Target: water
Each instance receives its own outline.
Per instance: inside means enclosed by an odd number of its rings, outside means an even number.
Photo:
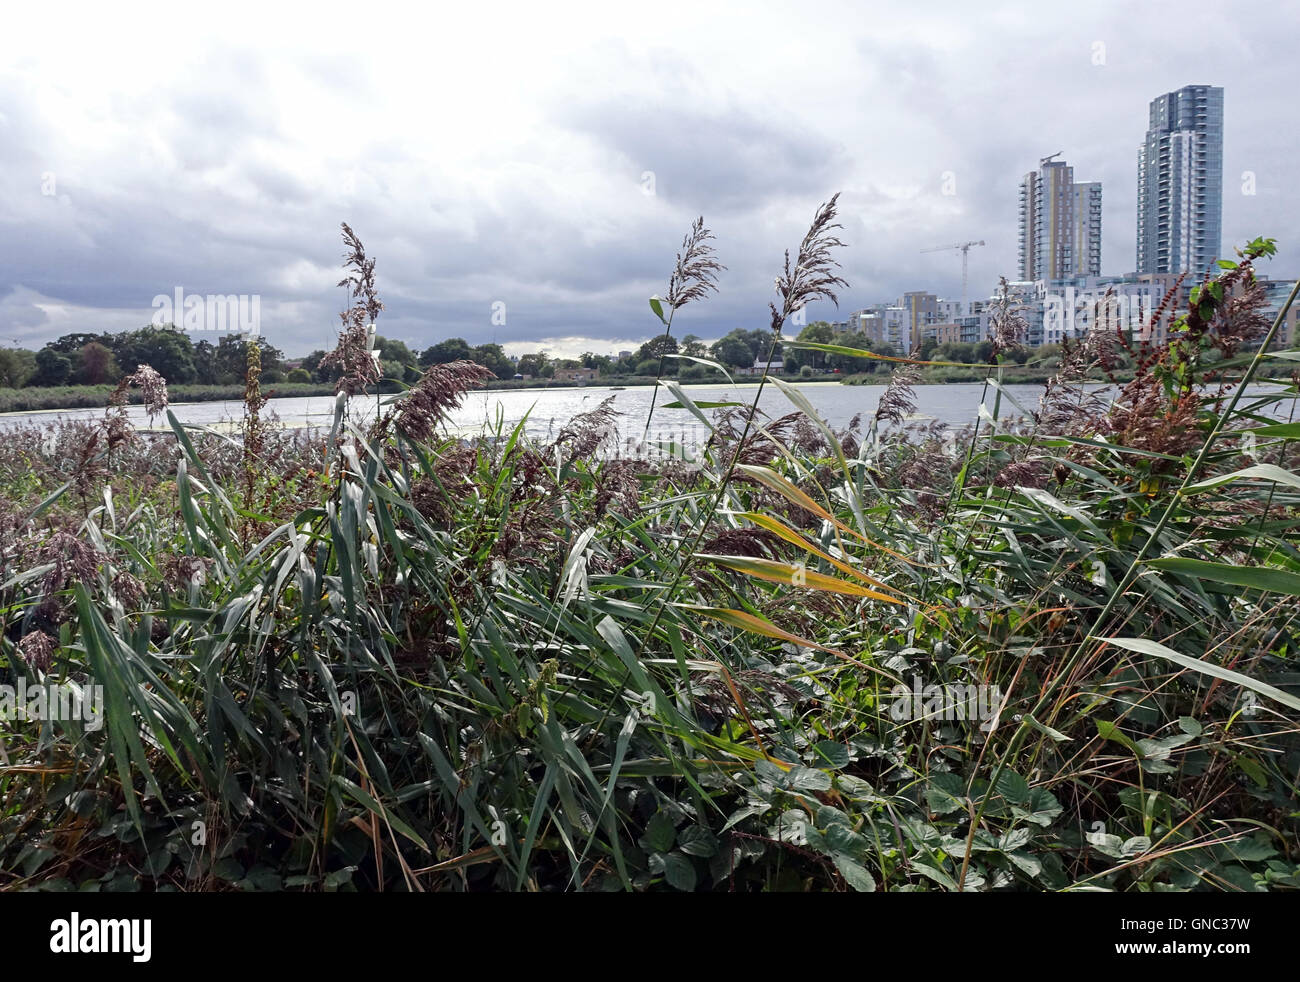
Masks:
[[[527,416],[526,432],[537,437],[554,436],[573,416],[592,409],[612,395],[614,408],[624,414],[619,423],[619,439],[641,438],[654,389],[648,386],[625,388],[595,386],[546,389],[481,390],[468,394],[448,422],[452,432],[468,436],[494,426],[499,413],[507,430]],[[979,383],[916,385],[917,421],[936,421],[953,427],[972,423],[978,416],[982,392],[991,410],[994,393]],[[795,386],[833,428],[843,428],[860,412],[866,421],[877,407],[884,385],[848,386],[833,382],[808,382]],[[272,399],[267,405],[286,427],[330,427],[336,401],[331,395]],[[694,444],[704,430],[689,410],[662,408],[675,399],[665,388],[659,389],[651,437]],[[174,404],[171,409],[181,422],[225,428],[243,417],[243,404],[238,401]],[[684,391],[695,402],[752,402],[758,386],[758,382],[734,385],[687,386]],[[1044,387],[1037,384],[1006,385],[1000,413],[1004,419],[1036,409]],[[62,419],[102,419],[105,411],[86,409],[0,414],[0,424],[43,424]],[[777,386],[769,383],[764,389],[759,408],[774,418],[797,409]],[[362,419],[373,416],[377,400],[370,396],[354,399],[353,417]],[[1294,398],[1270,406],[1266,413],[1276,418],[1292,418]],[[134,426],[147,427],[151,424],[142,406],[131,406],[127,411]],[[1276,385],[1253,385],[1250,395],[1280,391]],[[165,425],[165,420],[155,420],[154,426]]]
[[[541,436],[557,432],[571,417],[594,408],[610,395],[614,397],[613,407],[624,414],[619,434],[642,436],[654,389],[646,386],[621,390],[605,387],[574,388],[553,390],[513,390],[478,392],[469,395],[451,422],[456,427],[471,431],[491,422],[499,407],[507,424],[515,424],[529,412],[527,432]],[[854,415],[861,413],[865,422],[875,410],[885,386],[849,386],[834,382],[797,383],[796,387],[833,429],[846,427]],[[971,423],[977,416],[983,384],[916,385],[917,421],[937,420],[950,426]],[[656,399],[652,432],[691,435],[702,427],[688,409],[664,409],[676,399],[666,388],[661,388]],[[758,388],[758,382],[746,384],[684,387],[685,394],[694,402],[735,402],[751,405]],[[776,384],[766,384],[758,407],[773,418],[798,410]],[[1028,410],[1036,407],[1042,388],[1034,384],[1007,387]]]

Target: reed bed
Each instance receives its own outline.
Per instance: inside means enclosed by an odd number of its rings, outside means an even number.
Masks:
[[[1300,570],[1296,424],[1267,417],[1269,401],[1297,391],[1294,377],[1278,379],[1275,397],[1242,396],[1275,329],[1253,314],[1253,265],[1274,249],[1261,239],[1197,290],[1164,345],[1098,335],[1078,341],[1036,405],[1014,405],[998,374],[1019,341],[1015,309],[1002,309],[980,422],[961,434],[906,425],[916,367],[902,360],[874,416],[833,431],[792,385],[765,376],[790,399],[790,413],[772,419],[749,406],[697,404],[673,381],[662,404],[688,408],[711,435],[701,447],[641,460],[608,453],[615,411],[606,403],[542,441],[505,425],[474,442],[447,436],[444,414],[485,377],[469,362],[436,367],[365,420],[349,418],[346,395],[374,393],[375,264],[346,225],[348,308],[333,359],[344,371],[331,433],[289,433],[268,424],[252,384],[241,438],[181,424],[152,396],[171,433],[135,434],[112,406],[103,420],[13,431],[0,445],[1,680],[102,685],[103,722],[12,719],[0,724],[0,888],[52,890],[1041,891],[1278,890],[1300,887],[1297,815]],[[774,338],[803,306],[840,288],[833,198],[783,267],[770,311]],[[716,289],[721,272],[702,219],[692,227],[656,315],[666,324]],[[1112,401],[1097,402],[1082,385],[1124,350],[1133,373]],[[943,694],[973,693],[961,719]]]

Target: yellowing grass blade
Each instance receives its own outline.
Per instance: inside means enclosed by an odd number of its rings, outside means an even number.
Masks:
[[[727,608],[720,608],[682,603],[674,606],[745,631],[780,640],[804,647],[824,651],[865,670],[877,674],[894,683],[901,684],[901,679],[891,673],[856,659],[838,650],[800,637],[783,630],[766,619],[744,611]]]
[[[752,557],[697,554],[696,558],[710,561],[761,580],[834,593],[875,599],[905,607],[907,602],[853,582],[843,580],[799,566],[766,559]]]
[[[906,593],[860,571],[848,564],[836,559],[810,543],[801,535],[774,517],[755,512],[741,512],[736,515],[774,533],[783,539],[828,562],[844,573],[883,590],[892,591],[910,599]]]
[[[831,522],[834,526],[866,544],[913,566],[933,568],[928,564],[920,563],[864,536],[853,528],[841,522],[801,490],[786,479],[769,468],[757,465],[737,464],[735,469],[751,477],[780,494],[796,505],[827,521]]]
[[[734,609],[709,607],[690,604],[679,604],[685,609],[751,633],[755,633],[798,645],[828,652],[833,654],[842,655],[839,651],[800,637],[785,631],[763,618],[747,612]]]

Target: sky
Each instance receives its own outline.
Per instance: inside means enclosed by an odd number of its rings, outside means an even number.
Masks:
[[[1279,256],[1261,272],[1279,279],[1300,275],[1300,182],[1288,109],[1300,75],[1294,56],[1299,8],[1271,4],[1238,16],[1216,3],[949,3],[927,3],[364,4],[78,5],[9,5],[0,39],[0,344],[34,348],[65,333],[131,330],[150,322],[157,295],[258,295],[261,333],[291,356],[333,346],[343,306],[341,221],[351,225],[376,263],[381,333],[420,348],[449,337],[566,357],[632,348],[660,331],[646,299],[664,291],[683,237],[698,215],[713,232],[722,274],[717,295],[679,311],[673,333],[714,339],[737,327],[763,327],[785,250],[795,251],[819,205],[838,192],[843,278],[838,314],[920,289],[960,298],[961,253],[920,250],[970,240],[970,296],[988,296],[1000,275],[1016,278],[1018,181],[1043,157],[1061,150],[1077,179],[1103,182],[1103,274],[1133,271],[1137,152],[1152,97],[1190,83],[1225,87],[1224,251],[1260,234],[1278,238]],[[825,301],[808,308],[807,320],[837,317]]]

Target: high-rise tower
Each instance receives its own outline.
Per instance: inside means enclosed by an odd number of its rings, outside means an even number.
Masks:
[[[1223,88],[1205,85],[1190,85],[1159,96],[1150,102],[1148,131],[1138,156],[1136,269],[1138,273],[1191,273],[1198,276],[1212,268],[1220,255],[1222,230]]]
[[[1026,174],[1021,184],[1019,234],[1020,279],[1024,281],[1063,279],[1081,275],[1100,275],[1101,223],[1101,184],[1097,182],[1074,183],[1074,169],[1063,161],[1052,160],[1059,154],[1041,160],[1039,170]]]

